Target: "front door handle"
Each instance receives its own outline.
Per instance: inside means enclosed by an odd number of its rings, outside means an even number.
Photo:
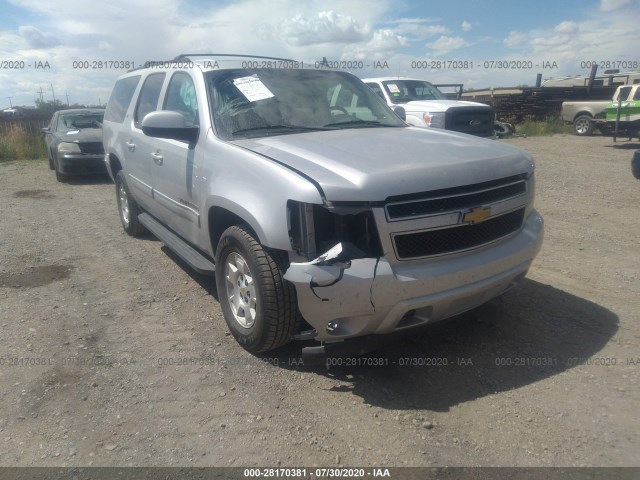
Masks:
[[[152,153],[151,155],[154,161],[157,165],[162,165],[163,163],[163,156],[159,153]]]
[[[125,142],[129,151],[133,152],[135,149],[135,144],[131,141],[127,141],[129,142]]]

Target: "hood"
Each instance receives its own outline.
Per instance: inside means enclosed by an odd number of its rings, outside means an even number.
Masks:
[[[78,143],[87,143],[98,142],[102,143],[102,128],[87,128],[83,129],[71,130],[64,133],[60,132],[58,135],[61,141],[65,142]]]
[[[477,107],[489,109],[492,108],[487,105],[475,102],[451,100],[432,100],[428,101],[412,101],[402,104],[397,104],[398,106],[402,106],[406,111],[435,112],[443,112],[453,107]]]
[[[533,162],[530,155],[517,148],[492,140],[442,130],[409,127],[405,128],[366,128],[304,133],[238,140],[231,143],[275,160],[310,177],[320,185],[328,201],[350,201],[379,202],[391,196],[434,190],[482,182],[533,171]]]

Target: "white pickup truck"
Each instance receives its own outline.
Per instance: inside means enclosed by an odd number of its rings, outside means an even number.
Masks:
[[[590,136],[596,127],[603,131],[608,128],[605,122],[605,109],[612,103],[617,103],[620,97],[624,101],[631,101],[634,97],[640,85],[623,85],[618,87],[611,100],[583,101],[566,101],[562,103],[561,110],[561,119],[565,122],[573,124],[575,134],[579,136]]]
[[[412,126],[441,128],[484,137],[494,137],[495,110],[491,107],[482,103],[452,100],[448,99],[432,84],[424,80],[396,77],[365,78],[363,81],[391,107],[402,106],[406,113],[406,122]]]

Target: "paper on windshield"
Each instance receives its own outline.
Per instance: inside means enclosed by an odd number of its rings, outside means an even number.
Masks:
[[[387,85],[390,92],[395,94],[396,93],[400,93],[400,91],[399,87],[395,84],[389,84]]]
[[[273,97],[274,95],[261,81],[260,79],[255,76],[250,76],[248,77],[244,77],[238,78],[233,81],[234,84],[247,99],[251,102],[265,99]]]

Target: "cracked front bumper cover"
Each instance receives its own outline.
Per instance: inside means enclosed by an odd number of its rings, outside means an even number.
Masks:
[[[335,341],[364,335],[389,333],[411,327],[448,318],[481,305],[506,291],[525,275],[541,247],[543,235],[543,220],[534,211],[527,220],[523,229],[516,235],[490,246],[462,254],[409,262],[390,263],[385,257],[348,259],[343,252],[349,249],[340,244],[312,262],[290,264],[284,278],[293,283],[297,292],[299,308],[304,318],[316,331],[315,339],[321,341]]]

